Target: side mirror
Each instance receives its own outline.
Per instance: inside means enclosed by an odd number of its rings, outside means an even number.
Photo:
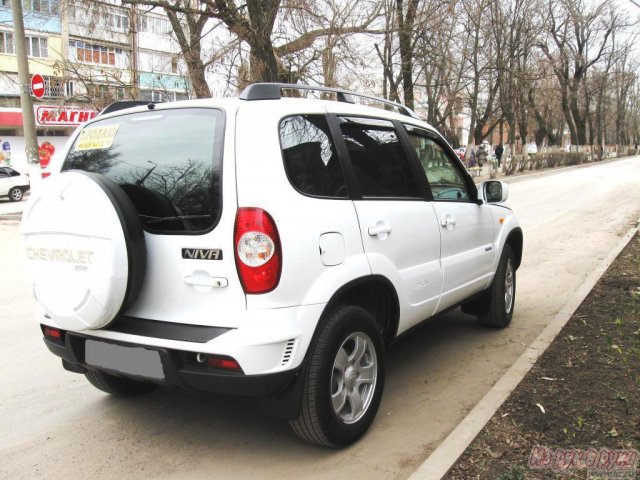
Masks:
[[[490,180],[482,183],[480,191],[481,191],[482,199],[487,203],[503,203],[507,201],[509,189],[507,184],[500,181]]]

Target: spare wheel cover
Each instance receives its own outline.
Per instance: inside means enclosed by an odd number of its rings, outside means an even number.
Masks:
[[[27,265],[36,299],[46,314],[62,329],[79,331],[107,327],[124,310],[133,304],[139,295],[146,269],[146,249],[142,225],[132,202],[118,185],[103,175],[78,171],[67,171],[43,181],[39,190],[33,193],[23,216],[21,231],[26,249]]]

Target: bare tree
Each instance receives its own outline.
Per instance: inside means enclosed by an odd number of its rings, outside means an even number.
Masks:
[[[571,136],[571,143],[575,145],[587,145],[587,119],[591,100],[585,86],[589,70],[595,65],[610,48],[610,37],[614,31],[622,26],[622,20],[609,0],[605,0],[595,3],[584,0],[549,0],[547,4],[547,14],[548,22],[546,30],[547,36],[537,44],[548,58],[558,80],[562,97],[562,106]]]

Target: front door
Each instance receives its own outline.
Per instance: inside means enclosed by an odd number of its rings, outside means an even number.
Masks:
[[[426,175],[433,197],[432,203],[439,227],[441,239],[441,257],[443,272],[442,299],[436,310],[441,311],[488,287],[492,278],[495,255],[493,216],[488,205],[477,203],[473,186],[466,171],[450,148],[437,135],[417,127],[406,125],[406,130]]]

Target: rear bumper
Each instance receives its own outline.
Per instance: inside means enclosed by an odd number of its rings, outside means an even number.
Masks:
[[[68,370],[79,373],[90,369],[104,371],[108,373],[125,377],[193,390],[256,397],[273,396],[285,391],[298,375],[300,368],[267,374],[247,375],[241,372],[230,372],[197,363],[195,352],[183,351],[160,347],[136,344],[86,336],[72,332],[64,332],[60,341],[44,337],[45,344],[52,353],[62,358],[64,367]],[[140,348],[157,351],[160,357],[164,378],[158,379],[143,377],[105,368],[100,368],[87,364],[85,360],[85,341],[89,339],[123,347]]]

